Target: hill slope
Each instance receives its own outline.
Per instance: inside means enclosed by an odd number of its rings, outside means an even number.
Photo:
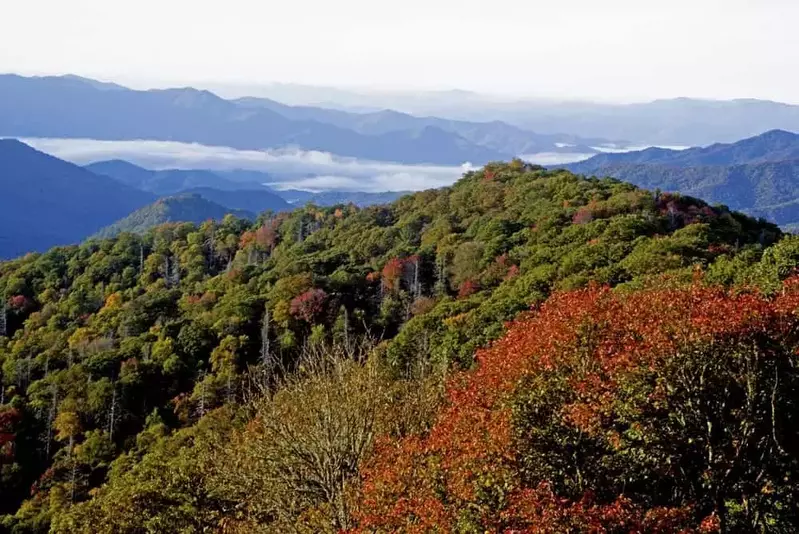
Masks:
[[[52,524],[54,533],[139,531],[146,523],[166,532],[214,530],[223,522],[237,532],[255,532],[257,524],[282,533],[307,520],[321,522],[307,531],[340,530],[347,514],[332,513],[342,498],[338,485],[352,481],[360,456],[330,462],[304,449],[310,440],[294,440],[295,432],[322,429],[326,436],[351,434],[327,433],[329,421],[343,421],[344,427],[387,406],[403,390],[419,390],[411,379],[420,368],[448,374],[474,365],[474,350],[502,336],[505,322],[542,301],[554,290],[582,287],[591,282],[633,286],[665,272],[676,283],[717,262],[727,262],[719,277],[758,261],[765,247],[782,235],[775,226],[687,197],[653,194],[613,179],[585,179],[564,171],[549,171],[515,161],[468,173],[452,187],[408,195],[384,207],[306,207],[254,223],[231,217],[198,225],[163,225],[138,235],[126,233],[0,264],[0,298],[8,304],[5,336],[0,336],[0,365],[5,404],[0,409],[0,460],[11,476],[0,487],[1,526],[13,532],[42,531]],[[365,390],[357,384],[337,395],[297,395],[282,405],[284,413],[252,420],[254,447],[228,433],[251,416],[236,403],[248,404],[262,387],[278,387],[281,370],[302,369],[313,351],[339,343],[353,366],[351,344],[367,338],[384,340],[370,358],[392,382],[379,389],[384,396],[354,412],[330,399],[356,402]],[[332,488],[292,493],[294,477],[306,486],[302,459],[319,457],[334,467]],[[261,423],[286,425],[288,456],[274,456],[275,448],[259,430]],[[385,418],[394,432],[408,430],[395,411]],[[407,410],[423,420],[424,411],[412,404]],[[375,429],[366,429],[364,452]]]
[[[781,131],[771,131],[756,137],[729,144],[718,144],[707,147],[676,151],[656,149],[620,154],[602,154],[581,162],[564,166],[575,172],[590,175],[612,176],[646,188],[674,191],[703,198],[714,203],[723,203],[734,209],[760,216],[767,216],[776,223],[787,227],[799,223],[799,212],[793,203],[799,198],[799,135]]]
[[[557,293],[538,310],[511,324],[504,338],[479,353],[479,365],[448,382],[447,399],[431,427],[398,441],[387,434],[362,468],[363,493],[358,496],[358,532],[402,532],[410,525],[420,532],[719,532],[792,532],[799,528],[799,518],[793,508],[799,476],[793,468],[796,450],[781,446],[799,439],[794,407],[799,395],[794,386],[799,379],[798,292],[795,277],[772,299],[745,292],[728,292],[698,283],[690,287],[615,293],[606,288]],[[750,487],[767,487],[768,498],[750,499]]]
[[[196,194],[207,200],[233,210],[241,210],[255,214],[259,214],[266,211],[279,212],[291,210],[295,208],[276,192],[269,191],[265,188],[258,189],[222,190],[206,187],[197,187],[183,190],[181,194]]]
[[[155,227],[166,223],[177,222],[201,223],[208,220],[222,220],[227,214],[246,219],[255,219],[255,214],[244,210],[235,210],[211,201],[196,193],[186,193],[180,195],[159,199],[154,203],[139,209],[113,224],[102,229],[97,233],[97,237],[113,237],[123,232],[142,233]]]
[[[77,166],[40,152],[18,141],[7,139],[0,141],[0,247],[0,258],[12,257],[30,251],[42,251],[54,246],[79,242],[106,225],[153,201],[155,196],[96,175]]]
[[[781,130],[772,130],[756,136],[731,143],[719,143],[704,147],[698,147],[681,150],[675,150],[652,148],[640,151],[601,154],[584,161],[568,165],[570,169],[580,172],[603,166],[633,164],[658,164],[679,167],[710,165],[732,165],[774,162],[799,159],[799,135]]]

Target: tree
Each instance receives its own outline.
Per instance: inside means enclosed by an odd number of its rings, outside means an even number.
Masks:
[[[309,290],[302,294],[294,298],[291,302],[290,309],[291,315],[308,323],[312,323],[317,316],[323,312],[327,299],[327,295],[324,290],[316,288]]]
[[[799,280],[790,280],[780,296],[770,301],[751,292],[728,293],[699,285],[685,289],[646,290],[625,295],[598,288],[556,294],[536,313],[514,323],[501,341],[478,353],[479,368],[452,378],[448,390],[448,402],[429,434],[411,435],[399,441],[384,439],[363,467],[362,506],[358,513],[361,531],[449,529],[540,532],[603,531],[791,532],[799,528],[797,463],[798,348]]]

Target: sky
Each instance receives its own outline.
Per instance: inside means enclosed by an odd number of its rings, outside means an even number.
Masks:
[[[0,72],[31,74],[78,74],[140,87],[160,87],[172,85],[291,83],[373,89],[460,89],[517,97],[573,98],[621,102],[685,96],[722,99],[748,97],[799,103],[799,32],[794,28],[799,17],[799,0],[290,0],[5,0],[0,21]]]

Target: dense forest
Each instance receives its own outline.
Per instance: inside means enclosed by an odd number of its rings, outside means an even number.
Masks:
[[[165,224],[140,235],[125,233],[0,263],[0,501],[1,527],[12,533],[67,532],[488,532],[794,532],[799,526],[797,514],[797,284],[789,279],[799,259],[799,242],[775,226],[690,197],[642,190],[614,179],[588,179],[563,171],[549,171],[517,160],[469,172],[453,187],[412,194],[384,206],[307,206],[289,213],[264,213],[254,222],[229,216],[220,222]]]

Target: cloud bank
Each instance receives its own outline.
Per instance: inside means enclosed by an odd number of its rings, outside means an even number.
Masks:
[[[149,169],[199,169],[225,171],[238,170],[257,171],[269,174],[268,186],[278,189],[300,189],[310,191],[361,191],[366,192],[415,191],[451,185],[466,172],[476,168],[468,163],[460,166],[414,165],[358,159],[338,156],[330,153],[297,149],[242,150],[226,147],[177,142],[147,140],[127,141],[111,141],[87,139],[26,138],[22,141],[44,152],[80,165],[111,159],[122,159]],[[564,164],[586,159],[593,154],[573,153],[540,153],[520,156],[525,160],[542,165]]]
[[[103,141],[86,139],[27,138],[22,141],[44,152],[80,165],[111,159],[122,159],[149,169],[189,169],[262,171],[273,175],[268,185],[281,189],[293,188],[315,191],[359,191],[372,192],[420,190],[451,185],[472,167],[469,163],[459,166],[412,165],[347,158],[323,152],[288,149],[257,151],[195,144],[146,140],[138,141]]]

